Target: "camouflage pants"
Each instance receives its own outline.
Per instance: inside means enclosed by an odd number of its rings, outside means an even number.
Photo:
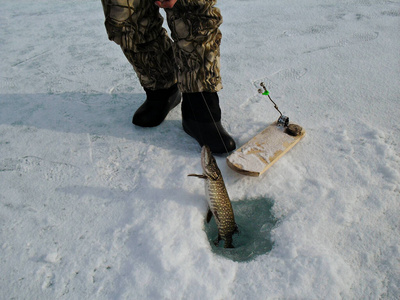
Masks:
[[[165,9],[173,41],[168,36],[166,30],[162,27],[163,19],[159,12],[159,8],[154,4],[154,0],[102,0],[103,7],[106,19],[105,24],[109,39],[120,45],[125,55],[134,68],[143,87],[153,90],[167,88],[177,82],[180,90],[184,92],[198,92],[202,91],[215,92],[222,88],[220,74],[220,54],[219,49],[221,38],[219,27],[222,22],[222,17],[218,8],[214,7],[217,0],[178,0],[173,9]]]

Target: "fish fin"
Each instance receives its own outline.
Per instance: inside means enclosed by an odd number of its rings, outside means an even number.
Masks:
[[[215,181],[220,179],[222,176],[221,174],[209,174],[209,175],[213,181],[214,179]]]
[[[208,206],[208,210],[206,219],[207,223],[209,223],[213,215],[211,210]]]
[[[218,236],[216,240],[214,241],[214,245],[217,246],[219,245],[220,240],[222,240],[221,236],[220,235],[219,233]]]
[[[201,174],[190,174],[186,176],[188,176],[197,177],[203,179],[208,179],[206,178],[208,177],[203,174],[199,175]]]
[[[232,237],[233,233],[232,235],[228,236],[224,239],[224,248],[236,248],[233,245],[233,241]]]

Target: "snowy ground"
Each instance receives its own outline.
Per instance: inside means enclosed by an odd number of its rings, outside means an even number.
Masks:
[[[251,205],[257,199],[273,200],[272,214],[278,221],[270,233],[274,243],[271,251],[239,263],[213,252],[204,229],[206,208],[202,181],[185,175],[200,172],[200,147],[181,130],[180,109],[175,109],[163,124],[154,129],[135,128],[130,122],[132,114],[145,97],[130,66],[117,46],[108,41],[103,24],[101,1],[2,0],[0,18],[0,299],[373,299],[400,299],[400,247],[399,243],[400,195],[400,80],[399,53],[400,1],[366,0],[286,0],[280,1],[246,0],[218,1],[223,14],[222,74],[225,88],[220,92],[224,123],[240,146],[278,116],[267,99],[257,94],[257,83],[264,81],[283,112],[306,129],[308,135],[261,178],[250,178],[235,173],[226,166],[224,157],[218,158],[232,201]],[[268,213],[260,210],[248,222]]]

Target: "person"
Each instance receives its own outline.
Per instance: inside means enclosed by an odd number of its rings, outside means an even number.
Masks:
[[[219,9],[215,7],[216,0],[150,0],[146,1],[134,0],[102,0],[105,17],[105,26],[109,39],[120,46],[124,54],[133,67],[146,94],[146,99],[133,115],[132,124],[143,127],[153,127],[161,124],[169,112],[181,102],[182,118],[182,125],[185,132],[197,140],[200,146],[208,145],[213,153],[223,153],[232,151],[236,148],[235,141],[223,127],[221,123],[221,113],[218,94],[222,87],[220,73],[220,52],[221,34],[219,27],[222,22],[222,17]],[[164,8],[173,41],[169,38],[166,29],[162,27],[163,19],[159,12],[159,8]]]

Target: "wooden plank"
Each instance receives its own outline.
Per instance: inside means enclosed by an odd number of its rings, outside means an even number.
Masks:
[[[267,170],[300,141],[305,135],[304,128],[298,136],[292,136],[286,133],[285,130],[282,126],[277,126],[276,121],[254,137],[248,142],[227,157],[227,165],[239,173],[250,176],[259,176]]]

